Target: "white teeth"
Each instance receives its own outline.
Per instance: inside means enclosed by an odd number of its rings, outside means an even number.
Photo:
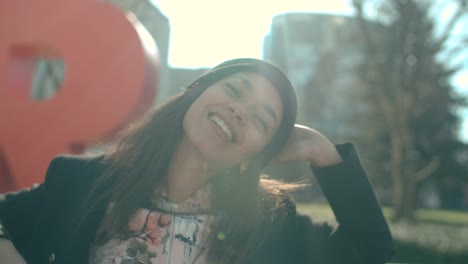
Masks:
[[[233,140],[233,136],[231,130],[229,128],[222,119],[217,116],[213,114],[213,115],[210,116],[210,119],[214,121],[222,130],[227,136],[232,143]]]

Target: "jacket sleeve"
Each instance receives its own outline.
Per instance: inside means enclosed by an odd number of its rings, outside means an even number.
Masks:
[[[299,239],[302,249],[299,258],[301,263],[317,263],[310,260],[321,260],[321,263],[385,263],[393,254],[394,250],[390,231],[372,187],[362,166],[353,143],[335,145],[343,160],[340,164],[312,169],[335,215],[338,225],[336,229],[327,224],[313,223],[309,217],[298,215],[296,221]]]
[[[11,240],[20,253],[25,246],[30,237],[37,219],[41,214],[42,203],[47,189],[47,183],[49,178],[53,177],[59,158],[55,158],[50,164],[47,171],[45,183],[15,192],[11,192],[0,194],[0,230],[4,230],[4,238],[12,239]]]

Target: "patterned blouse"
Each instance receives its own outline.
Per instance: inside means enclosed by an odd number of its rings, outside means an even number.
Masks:
[[[128,224],[128,234],[114,234],[108,230],[108,223],[112,216],[112,203],[110,204],[98,231],[90,252],[90,264],[134,264],[201,263],[205,263],[206,257],[204,248],[206,248],[205,242],[214,221],[214,216],[207,213],[210,207],[209,200],[211,185],[207,183],[185,200],[177,204],[171,202],[164,194],[153,200],[154,208],[140,208],[130,220]]]

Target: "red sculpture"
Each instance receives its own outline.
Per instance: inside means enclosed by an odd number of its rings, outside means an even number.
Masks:
[[[112,134],[130,120],[143,112],[152,105],[157,88],[158,66],[158,58],[157,49],[150,35],[134,17],[129,16],[112,5],[103,1],[89,0],[74,1],[70,0],[16,0],[14,1],[0,1],[0,192],[22,188],[37,182],[42,182],[49,162],[56,154],[73,152],[73,147],[87,145],[98,140],[109,139]],[[34,68],[34,60],[39,57],[60,57],[66,65],[65,78],[57,93],[53,97],[43,101],[32,101],[29,95]]]

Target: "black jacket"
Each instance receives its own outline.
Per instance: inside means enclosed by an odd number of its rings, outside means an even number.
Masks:
[[[336,165],[313,169],[320,185],[334,212],[339,226],[335,230],[327,224],[319,224],[312,222],[310,218],[296,213],[294,203],[291,202],[290,215],[276,228],[281,229],[282,239],[266,242],[252,263],[384,263],[393,253],[393,244],[389,229],[365,172],[360,164],[358,156],[352,144],[344,144],[335,146],[345,162]],[[0,216],[1,224],[9,233],[16,248],[28,263],[88,263],[89,245],[93,240],[105,211],[105,209],[85,218],[81,203],[85,198],[92,184],[105,168],[101,162],[102,157],[60,156],[53,160],[49,166],[44,183],[28,190],[0,195]]]

